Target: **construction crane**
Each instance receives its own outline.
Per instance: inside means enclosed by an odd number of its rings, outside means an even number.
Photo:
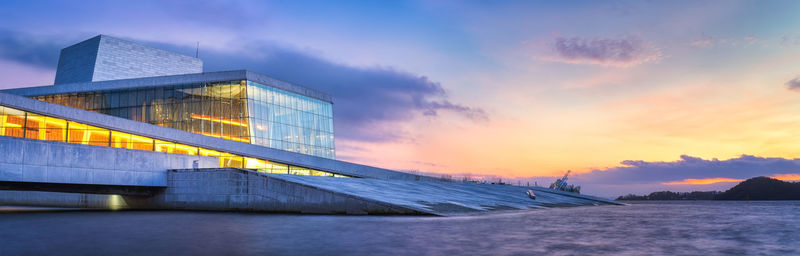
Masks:
[[[567,192],[580,193],[580,186],[577,186],[571,185],[567,183],[568,177],[572,170],[568,170],[562,178],[557,180],[551,184],[549,188],[552,189],[563,191]]]

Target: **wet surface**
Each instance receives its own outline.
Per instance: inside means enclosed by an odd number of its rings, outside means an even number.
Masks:
[[[546,255],[800,255],[800,201],[770,202],[740,202],[691,201],[687,202],[652,202],[636,203],[626,206],[596,206],[518,211],[486,215],[451,217],[341,216],[254,214],[210,212],[144,211],[99,212],[95,211],[14,211],[0,210],[0,234],[0,255],[252,255]]]

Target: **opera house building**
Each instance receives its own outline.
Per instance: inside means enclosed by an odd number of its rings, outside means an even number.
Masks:
[[[203,72],[203,60],[104,35],[100,35],[61,50],[54,85],[0,90],[0,181],[0,205],[22,205],[85,208],[217,210],[343,214],[407,214],[448,215],[499,210],[527,209],[569,205],[617,204],[611,200],[536,187],[484,184],[447,180],[336,160],[334,114],[335,101],[330,95],[316,90],[245,70],[214,72]],[[526,195],[527,190],[536,191],[536,200]]]

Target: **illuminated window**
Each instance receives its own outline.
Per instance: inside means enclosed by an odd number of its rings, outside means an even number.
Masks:
[[[256,82],[243,80],[190,84],[169,85],[151,88],[145,88],[39,96],[34,98],[44,101],[148,123],[210,136],[328,158],[335,158],[333,140],[328,136],[333,134],[332,109],[330,103]]]
[[[4,111],[5,117],[3,121],[4,132],[3,133],[4,136],[19,137],[24,137],[24,132],[23,128],[25,124],[25,112],[9,108],[5,108]]]
[[[82,124],[70,121],[68,123],[68,143],[84,144],[85,141],[88,141],[88,134],[86,131],[87,126]]]
[[[88,135],[84,137],[88,140],[86,142],[81,144],[86,144],[98,146],[109,146],[110,132],[109,130],[104,129],[92,126],[86,126],[86,135]]]
[[[198,155],[199,148],[190,146],[180,144],[175,144],[174,153],[190,155]]]
[[[131,135],[131,149],[143,150],[154,151],[154,140],[149,138],[135,135]]]
[[[45,120],[45,140],[54,141],[59,141],[64,142],[66,139],[66,121],[62,119],[47,117]]]
[[[227,154],[224,155],[219,157],[220,161],[220,167],[239,168],[243,168],[243,157]]]
[[[0,136],[21,137],[38,140],[57,141],[79,144],[170,153],[218,157],[219,161],[219,167],[243,168],[256,170],[260,172],[284,174],[344,177],[348,176],[284,164],[226,153],[167,141],[157,140],[147,137],[115,131],[71,121],[36,114],[0,106]]]

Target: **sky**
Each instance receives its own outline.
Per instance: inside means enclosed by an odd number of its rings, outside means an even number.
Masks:
[[[102,33],[193,56],[197,42],[205,71],[246,69],[330,93],[334,98],[337,159],[398,170],[481,179],[499,179],[544,185],[571,169],[571,181],[582,186],[585,193],[607,196],[658,191],[723,190],[754,176],[769,176],[791,181],[800,180],[800,114],[800,24],[799,1],[302,1],[24,1],[0,2],[0,89],[53,84],[59,49]]]

